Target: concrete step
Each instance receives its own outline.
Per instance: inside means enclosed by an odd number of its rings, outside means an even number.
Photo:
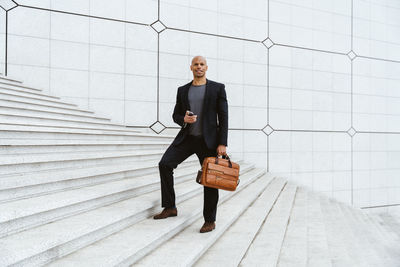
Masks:
[[[34,93],[42,93],[42,90],[24,85],[21,81],[16,81],[16,80],[0,78],[0,87],[7,88],[24,91]]]
[[[66,255],[78,251],[80,253],[103,244],[107,244],[108,239],[123,238],[117,243],[113,243],[110,248],[106,245],[106,254],[96,253],[94,257],[85,257],[78,262],[82,265],[89,266],[103,266],[108,262],[102,260],[100,265],[90,265],[91,260],[100,260],[104,255],[109,261],[116,256],[114,251],[124,252],[117,247],[136,247],[136,245],[128,240],[132,238],[139,244],[151,237],[145,234],[143,227],[148,220],[141,221],[154,214],[159,209],[160,193],[159,190],[145,194],[73,216],[48,224],[34,228],[0,239],[0,265],[8,265],[13,264],[34,266],[49,263]],[[201,205],[197,204],[202,198],[202,187],[193,181],[189,181],[176,186],[177,198],[177,203],[180,210],[179,223],[174,224],[174,228],[181,230],[187,220],[185,214],[192,214],[190,210],[183,208],[190,203],[198,208],[191,217],[201,216]],[[243,175],[243,186],[257,178],[257,169]],[[160,238],[171,231],[162,231],[151,231],[150,235],[155,235]],[[62,262],[54,262],[55,266],[62,266]],[[228,194],[222,194],[222,199],[226,199]],[[151,219],[152,225],[156,227],[155,222]],[[133,230],[134,234],[125,234]],[[81,249],[89,245],[89,247]]]
[[[127,177],[122,180],[114,181],[97,185],[68,190],[46,195],[0,204],[0,210],[2,210],[2,216],[0,219],[0,237],[18,232],[29,228],[47,223],[99,207],[107,205],[156,190],[160,188],[160,180],[158,170],[155,168],[153,173],[146,175],[131,177]],[[196,176],[199,167],[196,163],[176,169],[174,176],[174,182],[177,184],[191,180],[193,181]],[[242,173],[246,173],[255,167],[252,165],[244,164],[242,167]]]
[[[353,210],[350,212],[342,209],[337,201],[330,199],[329,203],[339,222],[342,221],[342,232],[345,233],[345,240],[343,240],[343,244],[347,247],[348,252],[349,252],[352,259],[362,266],[368,266],[368,264],[372,266],[377,264],[379,265],[384,259],[380,257],[379,253],[373,248],[374,244],[372,244],[378,240],[370,240],[365,236],[369,233],[364,231],[363,232],[362,227],[363,223],[359,224],[358,223],[352,224],[354,223],[352,214],[357,211]]]
[[[392,259],[392,265],[395,266],[400,262],[400,239],[398,238],[396,242],[383,242],[383,246],[388,255],[388,259]],[[391,232],[395,233],[397,237],[399,237],[400,235],[400,223],[397,216],[392,214],[380,214],[378,215],[382,218],[385,223],[386,227],[390,229],[392,231]]]
[[[364,233],[370,241],[377,251],[386,255],[385,257],[386,261],[386,266],[397,266],[396,262],[400,262],[400,241],[392,232],[388,232],[385,228],[385,223],[376,221],[375,216],[371,216],[368,214],[366,214],[362,211],[364,210],[356,209],[355,208],[356,212],[352,211],[351,213],[356,221],[357,225],[365,229]],[[352,208],[344,206],[343,208],[352,209]],[[383,259],[381,263],[385,262]],[[387,263],[391,261],[392,263]],[[394,265],[393,264],[394,260]]]
[[[203,218],[197,220],[175,236],[160,246],[155,249],[145,257],[134,264],[136,266],[192,266],[202,255],[208,249],[217,241],[220,236],[224,235],[226,231],[235,221],[239,219],[242,215],[255,200],[260,197],[271,182],[271,177],[265,175],[245,188],[230,199],[218,207],[218,217],[216,221],[216,229],[210,233],[202,235],[199,232],[200,227],[204,222]],[[219,255],[223,257],[228,255]],[[236,242],[240,242],[238,239]]]
[[[48,100],[44,100],[39,98],[22,96],[17,95],[9,93],[4,93],[0,92],[0,98],[4,101],[16,103],[20,103],[29,105],[34,106],[43,107],[47,107],[62,110],[76,111],[85,114],[94,114],[94,112],[92,111],[81,109],[77,106],[62,102],[63,101]]]
[[[357,220],[355,213],[360,211],[341,205],[337,203],[341,210],[343,215],[347,219],[347,223],[353,233],[354,241],[360,248],[361,257],[372,266],[378,266],[383,263],[388,259],[388,255],[385,249],[382,245],[385,245],[376,237],[377,232],[372,233],[366,226],[366,222]],[[391,266],[385,264],[383,266]]]
[[[367,218],[368,216],[372,222],[377,225],[378,228],[382,230],[386,235],[387,240],[394,243],[399,243],[400,239],[398,234],[386,224],[386,222],[378,212],[378,214],[374,213],[369,213],[371,214],[367,214]]]
[[[330,257],[327,239],[326,234],[326,230],[325,226],[323,222],[323,217],[321,207],[319,200],[319,196],[315,193],[307,192],[307,245],[308,255],[307,262],[309,267],[333,267]]]
[[[88,124],[95,123],[101,125],[114,125],[125,128],[125,126],[120,124],[111,123],[109,119],[99,118],[92,116],[68,114],[67,113],[53,112],[44,111],[29,109],[13,108],[0,106],[0,115],[8,116],[12,116],[26,118],[33,118],[40,119],[55,120],[81,122],[87,122]]]
[[[278,262],[280,252],[286,231],[295,197],[297,188],[295,186],[288,184],[280,194],[267,218],[264,222],[246,253],[239,266],[276,266]]]
[[[91,113],[83,112],[76,110],[49,107],[33,104],[29,104],[6,100],[0,100],[0,109],[3,114],[13,114],[22,116],[25,115],[34,115],[44,117],[62,117],[74,119],[87,119],[88,121],[101,122],[106,123],[111,121],[107,118],[97,117]]]
[[[221,237],[212,244],[199,259],[194,266],[199,267],[216,266],[233,267],[239,265],[246,252],[271,210],[273,205],[286,185],[286,181],[281,178],[275,178],[267,188],[262,193],[225,232]],[[192,240],[194,239],[201,244],[205,241],[202,240],[198,241],[198,236],[191,236],[188,240]],[[225,218],[224,217],[221,211],[222,207],[218,210],[221,215],[218,217],[226,219],[231,218],[230,214]],[[218,230],[220,227],[220,221],[218,221]],[[210,234],[205,237],[209,239]],[[198,253],[197,249],[193,249]],[[213,231],[211,234],[215,235]],[[149,260],[151,259],[149,255]]]
[[[57,152],[53,153],[38,153],[26,154],[4,155],[0,155],[0,174],[23,173],[51,169],[71,167],[79,167],[93,165],[105,163],[109,163],[110,164],[122,161],[132,161],[139,160],[160,159],[165,150],[159,150],[135,150],[113,151],[93,151],[67,152],[61,153]]]
[[[359,212],[354,214],[357,219],[361,222],[363,222],[367,224],[370,231],[377,234],[376,236],[380,238],[381,242],[386,242],[389,244],[396,244],[400,243],[400,241],[396,236],[396,235],[386,229],[384,223],[376,218],[378,217],[371,215],[373,214],[368,214],[364,213],[364,211],[360,209]]]
[[[17,113],[24,113],[22,112],[15,112],[9,113],[0,110],[0,121],[4,124],[30,125],[33,126],[56,127],[67,128],[88,129],[101,130],[110,130],[119,131],[132,132],[133,130],[122,125],[108,123],[103,121],[99,122],[90,118],[69,118],[66,116],[55,115],[49,114],[44,117],[35,114],[29,115],[17,115]]]
[[[53,106],[62,107],[73,108],[77,108],[77,105],[63,101],[56,97],[54,97],[44,96],[20,92],[11,90],[0,89],[0,98],[2,99],[6,99],[29,102],[33,103],[46,104],[50,104]]]
[[[393,236],[396,238],[393,240],[400,241],[400,223],[395,217],[390,214],[384,213],[381,214],[378,214],[378,215],[382,220],[382,221],[386,227],[385,227],[388,231],[389,232],[393,233]],[[400,242],[398,243],[399,245],[400,243]]]
[[[0,80],[3,82],[11,83],[14,84],[23,85],[23,82],[19,80],[12,77],[6,76],[5,76],[1,74],[0,76]],[[35,89],[38,90],[40,89]]]
[[[35,153],[62,153],[87,151],[108,151],[147,150],[156,150],[165,149],[172,143],[169,141],[107,141],[85,140],[35,140],[3,139],[0,142],[0,157],[3,155],[14,155],[18,154],[21,155]]]
[[[60,153],[61,152],[47,153],[16,154],[12,155],[0,155],[0,173],[3,173],[2,167],[10,167],[16,165],[19,167],[22,165],[35,164],[41,163],[42,164],[57,162],[64,164],[68,161],[78,161],[82,162],[82,166],[85,160],[96,160],[116,158],[135,158],[141,159],[141,156],[156,155],[161,155],[166,151],[162,149],[155,150],[141,150],[103,151],[75,151]],[[25,172],[22,168],[21,173]]]
[[[381,244],[385,244],[386,247],[397,247],[400,242],[399,238],[392,232],[387,230],[386,225],[385,227],[385,222],[381,221],[378,217],[373,214],[368,214],[364,212],[364,210],[359,209],[357,213],[354,213],[354,215],[360,222],[364,222],[367,226],[371,234],[372,234],[377,238],[379,239]]]
[[[330,208],[331,202],[325,197],[321,195],[320,200],[324,223],[326,228],[328,246],[330,253],[330,258],[333,266],[360,266],[359,258],[354,258],[353,255],[352,248],[348,246],[351,242],[350,238],[351,238],[348,228],[345,224],[345,218],[338,216],[338,210]]]
[[[119,180],[134,176],[146,175],[152,173],[158,166],[158,161],[151,160],[149,161],[135,161],[130,163],[116,164],[98,164],[93,166],[76,168],[69,168],[41,171],[30,173],[23,173],[1,177],[0,179],[0,202],[4,202],[52,193],[64,190],[99,184],[111,181]],[[183,166],[199,161],[193,157],[180,164]]]
[[[131,140],[140,141],[138,140],[149,141],[153,141],[168,140],[172,141],[175,136],[159,134],[161,135],[137,132],[134,130],[127,131],[123,130],[115,131],[117,130],[95,129],[72,128],[60,127],[37,126],[12,124],[4,124],[0,123],[0,140],[8,139],[43,140],[51,139],[66,140],[72,140],[76,139],[83,140],[111,140],[115,141],[122,140],[126,141]]]
[[[11,94],[26,97],[32,97],[40,99],[54,101],[52,100],[61,101],[60,97],[54,96],[36,91],[28,91],[23,89],[18,86],[6,85],[0,83],[0,93]]]
[[[277,266],[281,267],[286,266],[301,266],[306,267],[308,262],[307,261],[308,257],[307,236],[307,196],[306,192],[302,189],[298,189],[295,200],[290,217],[289,223],[287,227],[285,235],[280,252],[279,258]]]

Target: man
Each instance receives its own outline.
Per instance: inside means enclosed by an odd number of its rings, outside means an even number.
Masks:
[[[153,219],[163,219],[173,216],[177,216],[177,209],[175,205],[175,197],[173,177],[173,170],[182,162],[194,153],[196,154],[201,165],[205,157],[220,155],[226,155],[226,151],[228,130],[228,106],[226,96],[225,85],[206,79],[207,63],[205,58],[201,56],[197,56],[192,59],[190,68],[193,73],[193,81],[183,86],[178,88],[177,99],[173,114],[173,120],[182,127],[180,131],[171,145],[167,150],[159,163],[159,167],[161,182],[161,190],[163,211],[159,214],[155,215]],[[202,233],[209,232],[215,229],[215,225],[218,197],[218,189],[206,187],[204,187],[204,199],[203,214],[205,222],[199,231]]]

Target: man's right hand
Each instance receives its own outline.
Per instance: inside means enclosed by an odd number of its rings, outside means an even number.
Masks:
[[[189,110],[188,112],[187,110],[184,118],[184,122],[187,123],[191,124],[196,122],[197,119],[197,115],[193,115],[191,116],[187,115],[189,114]]]

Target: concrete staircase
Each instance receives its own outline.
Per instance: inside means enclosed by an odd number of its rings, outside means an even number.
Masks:
[[[175,186],[179,216],[158,221],[153,221],[152,216],[160,211],[160,188],[157,162],[174,137],[141,133],[96,116],[92,111],[83,110],[56,97],[47,95],[16,80],[0,77],[0,266],[192,266],[400,266],[399,225],[394,220],[386,225],[382,223],[384,218],[365,214],[356,209],[307,191],[241,160],[241,183],[235,192],[221,191],[217,219],[217,228],[210,233],[203,234],[197,233],[202,224],[203,189],[194,180],[199,161],[194,157],[190,158],[175,171]]]

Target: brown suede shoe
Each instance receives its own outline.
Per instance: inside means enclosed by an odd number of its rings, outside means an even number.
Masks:
[[[165,218],[177,216],[177,209],[175,208],[164,208],[164,210],[160,213],[154,216],[153,219],[165,219]]]
[[[204,222],[204,223],[200,230],[200,233],[204,233],[209,232],[215,229],[216,225],[215,226],[215,222]]]

